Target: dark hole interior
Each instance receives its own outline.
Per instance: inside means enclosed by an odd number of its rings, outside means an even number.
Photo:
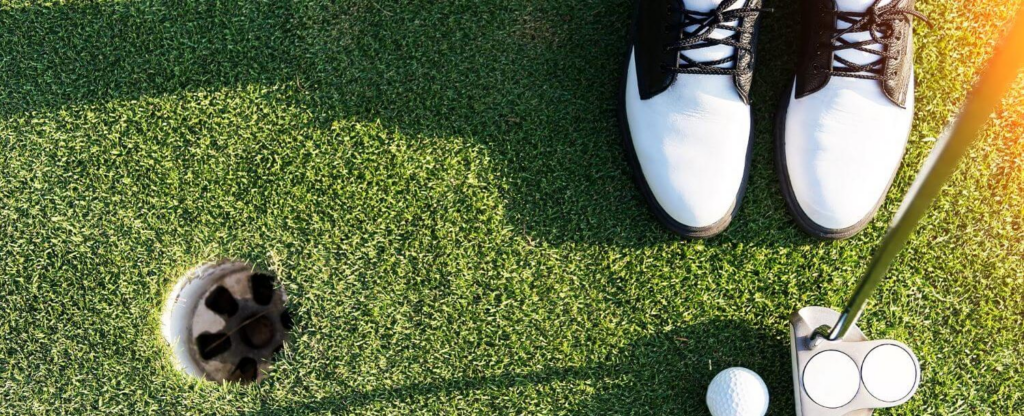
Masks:
[[[286,309],[280,316],[280,321],[285,330],[291,330],[293,326],[293,321],[291,315]]]
[[[205,360],[209,360],[227,351],[231,348],[231,339],[226,335],[222,333],[203,333],[196,338],[195,342],[200,355]]]
[[[237,302],[229,290],[228,290],[222,286],[219,286],[210,292],[205,301],[205,306],[219,315],[223,315],[229,317],[233,316],[238,311],[239,307]]]
[[[262,273],[257,273],[250,276],[250,284],[254,301],[260,305],[269,305],[273,299],[274,289],[274,276]]]
[[[275,338],[275,331],[273,322],[265,316],[260,316],[251,319],[242,327],[240,332],[243,343],[251,348],[260,349],[266,347]]]
[[[257,362],[254,358],[246,357],[239,361],[236,367],[236,371],[239,372],[241,381],[256,381],[258,374],[258,367]]]

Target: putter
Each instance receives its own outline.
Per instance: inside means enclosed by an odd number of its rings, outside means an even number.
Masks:
[[[791,350],[796,412],[797,416],[871,415],[874,409],[897,406],[911,399],[921,381],[920,363],[908,345],[890,340],[869,340],[856,324],[864,310],[868,300],[884,277],[893,259],[902,248],[956,166],[1005,94],[1009,92],[1024,64],[1024,6],[1016,14],[1015,22],[986,66],[954,122],[948,126],[908,193],[873,257],[869,266],[842,312],[822,307],[806,307],[793,314],[790,319]]]

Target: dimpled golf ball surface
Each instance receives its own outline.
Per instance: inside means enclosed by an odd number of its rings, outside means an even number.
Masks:
[[[714,377],[709,386],[706,397],[706,401],[712,416],[762,416],[767,412],[769,401],[768,389],[762,379],[754,372],[745,368],[735,367],[724,370]]]

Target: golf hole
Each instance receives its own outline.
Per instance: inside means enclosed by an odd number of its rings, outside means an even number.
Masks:
[[[889,344],[876,347],[867,354],[862,365],[862,375],[865,388],[873,397],[886,402],[896,402],[910,395],[918,382],[918,369],[914,359],[909,352],[898,346]]]
[[[186,374],[216,382],[228,381],[246,383],[261,380],[270,369],[275,353],[282,349],[293,321],[285,308],[287,297],[274,274],[259,270],[249,263],[224,260],[203,265],[192,270],[176,284],[169,297],[162,316],[162,331],[165,341],[170,345],[175,363]]]
[[[814,402],[823,407],[835,409],[850,403],[858,393],[860,385],[860,376],[858,367],[854,360],[844,353],[834,350],[828,350],[817,354],[808,361],[805,367],[803,377],[803,387],[808,395]]]

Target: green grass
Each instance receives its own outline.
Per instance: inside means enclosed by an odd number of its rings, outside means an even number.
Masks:
[[[749,191],[737,221],[720,238],[682,242],[655,222],[632,183],[619,143],[614,103],[629,19],[630,1],[450,0],[115,1],[0,1],[0,413],[242,414],[702,414],[704,389],[717,370],[744,365],[762,374],[772,394],[771,415],[793,412],[786,317],[804,305],[841,306],[937,135],[952,115],[1019,0],[920,0],[919,7],[937,26],[917,25],[918,116],[903,168],[877,221],[850,241],[824,244],[803,235],[788,219],[773,167],[771,129],[775,103],[793,69],[797,2],[774,0],[762,32],[762,57],[753,92],[758,134]],[[900,339],[914,347],[923,364],[924,384],[911,403],[878,414],[1024,414],[1024,301],[1024,94],[1017,91],[960,168],[884,282],[861,326],[871,337]],[[172,283],[194,265],[222,257],[244,258],[278,272],[292,298],[297,330],[271,378],[255,386],[216,385],[188,379],[174,370],[158,334],[159,311]]]

